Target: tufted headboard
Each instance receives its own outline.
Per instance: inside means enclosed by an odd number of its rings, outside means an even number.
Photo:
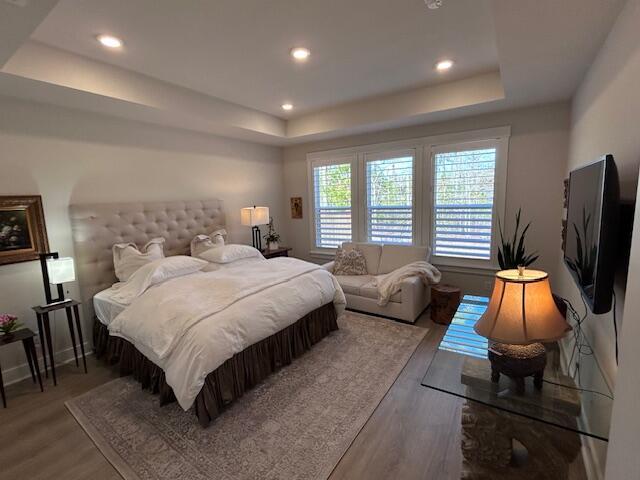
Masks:
[[[213,200],[158,202],[117,203],[70,205],[70,216],[75,252],[75,259],[81,294],[86,314],[93,315],[92,297],[98,292],[107,288],[117,281],[114,271],[112,247],[115,243],[132,242],[141,247],[152,238],[161,237],[165,238],[165,255],[189,254],[190,243],[195,235],[208,233],[225,225],[222,200]]]

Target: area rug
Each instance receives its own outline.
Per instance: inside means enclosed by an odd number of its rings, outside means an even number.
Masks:
[[[234,480],[247,479],[326,479],[393,383],[426,333],[427,329],[370,316],[348,312],[338,320],[339,328],[290,365],[278,371],[246,394],[203,430],[192,412],[184,412],[176,403],[160,407],[157,396],[141,389],[139,383],[128,377],[116,379],[68,402],[67,407],[100,450],[126,480],[169,479],[195,480],[214,479]]]

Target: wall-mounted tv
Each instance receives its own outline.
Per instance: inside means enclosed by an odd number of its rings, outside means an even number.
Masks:
[[[570,172],[566,240],[564,254],[564,261],[581,291],[586,302],[593,313],[600,314],[610,311],[612,299],[614,278],[617,262],[619,203],[619,185],[617,169],[612,155],[605,155],[595,162]]]

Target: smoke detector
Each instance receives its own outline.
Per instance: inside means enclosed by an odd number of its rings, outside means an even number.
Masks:
[[[441,7],[443,3],[443,0],[424,0],[426,5],[428,8],[433,10],[437,9]]]

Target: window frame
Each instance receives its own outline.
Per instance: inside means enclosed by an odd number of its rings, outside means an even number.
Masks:
[[[497,249],[498,242],[497,219],[504,220],[509,140],[511,131],[510,125],[492,128],[429,136],[425,137],[307,153],[307,171],[309,215],[310,255],[327,259],[335,254],[336,248],[316,247],[315,222],[315,200],[313,180],[313,167],[325,165],[344,163],[346,158],[351,164],[352,197],[352,242],[366,242],[366,159],[372,159],[410,151],[415,152],[413,179],[413,245],[432,246],[433,172],[433,149],[484,142],[493,142],[497,151],[494,190],[494,210],[492,228],[491,260],[482,260],[440,256],[432,256],[432,263],[445,269],[498,270]]]
[[[359,168],[361,190],[359,198],[362,215],[359,224],[360,225],[358,238],[365,242],[369,242],[367,229],[368,221],[367,217],[368,211],[367,184],[367,162],[374,161],[385,160],[409,156],[413,158],[412,173],[412,240],[411,245],[419,245],[421,238],[421,227],[418,212],[417,196],[419,181],[417,165],[418,165],[418,154],[419,148],[402,148],[404,149],[379,150],[364,152],[360,155]]]
[[[431,258],[434,264],[458,267],[484,268],[493,270],[499,268],[497,257],[499,233],[498,228],[498,219],[504,220],[506,193],[506,171],[508,155],[508,136],[497,138],[433,145],[429,149],[429,185],[430,197],[428,210],[430,218],[428,244],[432,250]],[[434,244],[435,228],[434,224],[435,186],[435,156],[440,153],[455,152],[470,150],[488,149],[489,148],[496,148],[494,183],[494,193],[492,209],[492,230],[489,259],[476,259],[435,254]]]
[[[308,162],[308,190],[310,209],[310,229],[311,253],[323,255],[335,252],[336,248],[318,246],[316,243],[316,214],[315,199],[314,168],[325,166],[345,164],[350,164],[351,182],[351,241],[355,241],[357,233],[357,221],[359,214],[359,207],[357,203],[358,180],[357,175],[358,166],[357,155],[345,153],[327,156],[322,155],[315,158],[311,158]]]

